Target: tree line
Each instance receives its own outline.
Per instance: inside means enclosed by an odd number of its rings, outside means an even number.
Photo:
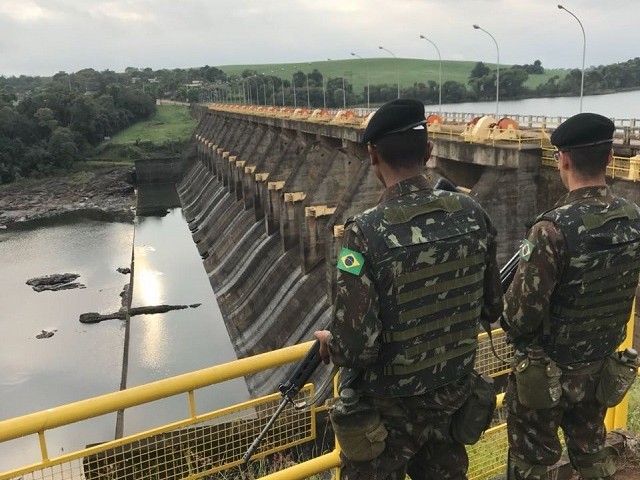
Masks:
[[[290,80],[271,75],[260,75],[256,70],[246,70],[238,77],[219,76],[217,82],[198,89],[188,89],[185,93],[185,101],[207,101],[263,105],[308,107],[315,108],[351,108],[355,106],[378,105],[398,97],[398,84],[371,84],[359,91],[355,90],[349,74],[335,78],[324,78],[321,72],[315,69],[311,72],[296,71]],[[478,61],[470,73],[467,83],[446,80],[441,88],[435,80],[400,87],[400,96],[416,98],[428,105],[438,104],[441,96],[443,103],[456,103],[495,100],[498,71]],[[515,99],[580,95],[582,71],[578,69],[568,70],[565,75],[555,75],[533,88],[526,86],[530,76],[544,74],[545,70],[540,61],[536,60],[531,64],[502,66],[499,73],[499,94],[502,99]],[[588,68],[585,72],[584,89],[585,94],[599,94],[640,88],[640,57],[625,62]]]
[[[155,99],[169,99],[188,102],[219,102],[319,108],[348,108],[379,105],[397,97],[397,84],[372,84],[357,91],[348,72],[339,77],[326,77],[316,69],[310,72],[297,71],[289,80],[247,69],[239,75],[227,75],[219,68],[206,65],[198,68],[176,69],[126,68],[124,72],[84,69],[74,73],[59,72],[51,77],[0,77],[0,183],[10,182],[19,177],[47,174],[57,168],[67,168],[80,158],[86,157],[98,143],[132,124],[155,113]],[[495,100],[497,71],[478,61],[472,70],[466,83],[447,81],[441,86],[434,80],[401,86],[400,95],[419,99],[428,105],[437,105],[441,94],[443,103],[486,101]],[[556,75],[534,88],[525,85],[530,76],[543,74],[546,70],[537,59],[532,64],[503,66],[499,73],[501,99],[580,95],[582,71],[578,69],[569,70],[564,76]],[[640,88],[640,57],[625,62],[588,68],[585,73],[584,90],[586,94],[613,92]]]
[[[156,108],[153,97],[137,89],[121,83],[110,73],[100,73],[89,69],[72,74],[60,73],[45,82],[36,77],[23,78],[24,82],[16,82],[15,77],[8,79],[0,77],[0,183],[9,183],[18,178],[47,175],[56,169],[67,169],[80,159],[86,157],[98,143],[132,124],[153,114]]]

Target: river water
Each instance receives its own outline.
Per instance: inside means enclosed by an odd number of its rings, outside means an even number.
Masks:
[[[172,200],[170,208],[151,208],[155,215],[136,217],[135,224],[78,220],[27,230],[0,230],[0,263],[3,275],[0,279],[0,327],[4,335],[0,354],[0,420],[21,415],[119,390],[123,368],[125,321],[110,320],[95,324],[80,324],[78,318],[81,313],[92,311],[107,313],[120,309],[120,293],[130,277],[116,272],[116,268],[129,266],[134,243],[135,263],[133,306],[168,304],[202,304],[197,308],[173,311],[163,314],[135,316],[131,318],[126,385],[135,386],[230,361],[236,358],[206,273],[180,208]],[[53,457],[89,444],[114,439],[116,415],[112,414],[47,433],[49,455]],[[123,433],[128,434],[183,418],[189,412],[185,395],[125,411]],[[198,414],[249,399],[243,379],[208,388],[196,396]],[[0,471],[38,460],[37,436],[4,443],[0,449]],[[64,272],[79,273],[85,289],[36,293],[24,281],[36,276]],[[42,329],[55,330],[54,336],[47,339],[34,338]],[[158,188],[155,197],[169,198],[166,188]],[[138,192],[141,199],[150,196],[143,188]]]

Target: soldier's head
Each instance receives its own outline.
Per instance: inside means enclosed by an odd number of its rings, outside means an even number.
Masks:
[[[389,102],[380,107],[371,118],[363,134],[363,142],[367,144],[372,163],[375,169],[377,160],[384,162],[390,169],[400,171],[422,169],[430,154],[431,144],[428,140],[424,107],[421,101],[410,99],[398,99]],[[377,168],[375,173],[379,175]]]
[[[562,176],[562,162],[568,159],[576,173],[584,179],[591,179],[603,176],[606,171],[606,167],[611,158],[612,151],[613,135],[615,131],[614,123],[609,119],[601,115],[593,113],[581,113],[571,117],[561,124],[553,133],[551,137],[551,142],[558,150],[557,158],[560,163],[561,174]]]

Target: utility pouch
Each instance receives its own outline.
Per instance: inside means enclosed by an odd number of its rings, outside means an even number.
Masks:
[[[330,419],[337,439],[340,445],[342,453],[350,460],[358,462],[370,461],[381,455],[385,448],[388,432],[381,421],[379,412],[371,405],[366,402],[360,401],[356,404],[346,405],[340,398],[330,413]]]
[[[603,405],[610,407],[618,405],[623,399],[631,387],[637,375],[638,367],[637,359],[630,360],[623,355],[623,352],[617,352],[605,358],[599,381],[596,390],[596,399]]]
[[[453,439],[465,445],[472,445],[476,443],[484,432],[490,426],[496,406],[496,391],[494,382],[491,377],[484,375],[479,375],[476,371],[472,371],[473,385],[471,394],[459,410],[455,412],[452,418],[450,432]]]
[[[545,355],[539,347],[529,349],[527,356],[519,356],[514,359],[514,372],[519,402],[524,406],[531,409],[548,409],[557,406],[562,394],[560,380],[562,372],[555,362]]]

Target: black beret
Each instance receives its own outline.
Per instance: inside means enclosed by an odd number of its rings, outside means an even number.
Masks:
[[[398,99],[386,103],[379,108],[370,119],[363,135],[363,143],[372,143],[386,135],[403,132],[412,129],[425,128],[426,121],[424,104],[418,100],[408,99]]]
[[[563,151],[578,148],[589,147],[612,142],[615,129],[614,123],[609,119],[601,115],[593,113],[581,113],[571,117],[561,124],[551,135],[551,143],[559,150]]]

